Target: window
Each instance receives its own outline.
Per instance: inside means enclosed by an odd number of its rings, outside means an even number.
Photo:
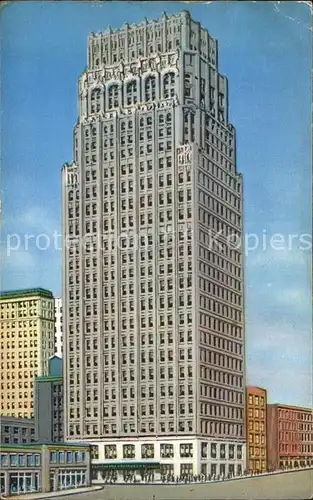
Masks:
[[[91,445],[91,458],[94,459],[98,459],[99,457],[99,447],[97,445],[93,445],[92,447]]]
[[[111,85],[109,89],[108,97],[109,97],[108,101],[108,105],[109,109],[115,108],[118,107],[119,101],[118,97],[119,91],[118,85]]]
[[[123,458],[135,458],[135,445],[129,444],[131,445],[123,445]]]
[[[192,97],[192,86],[191,75],[187,73],[185,74],[184,83],[185,97]]]
[[[141,447],[141,458],[154,458],[154,445],[152,444],[143,444]]]
[[[92,113],[96,113],[100,112],[101,108],[101,91],[98,87],[97,89],[93,89],[91,92],[91,107],[90,112]]]
[[[160,450],[161,458],[173,458],[174,456],[174,448],[172,444],[168,444],[166,443],[160,445]]]
[[[17,466],[18,464],[18,458],[16,454],[11,454],[10,457],[10,466]]]
[[[189,457],[193,457],[193,445],[188,443],[184,444],[181,444],[180,447],[180,457],[185,457],[183,458]]]
[[[55,452],[50,452],[50,463],[56,464],[57,462],[57,453]]]
[[[132,105],[136,103],[137,101],[137,83],[135,80],[131,80],[133,81],[128,82],[126,88],[126,95],[127,105]]]
[[[145,100],[147,101],[151,101],[155,100],[156,96],[156,82],[155,77],[151,76],[145,80]]]
[[[172,72],[165,75],[163,81],[163,97],[166,99],[172,97],[174,97],[175,93],[175,74]]]

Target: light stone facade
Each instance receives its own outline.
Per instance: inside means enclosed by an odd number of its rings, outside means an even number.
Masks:
[[[55,354],[59,357],[63,357],[63,335],[62,306],[62,299],[60,298],[55,298]]]
[[[180,477],[191,474],[191,475],[198,474],[222,476],[235,475],[241,475],[244,470],[242,466],[245,459],[245,447],[238,443],[238,441],[228,442],[217,441],[213,439],[179,438],[165,439],[159,439],[155,437],[151,437],[148,439],[120,440],[117,444],[114,442],[93,441],[92,444],[97,447],[98,452],[97,457],[92,463],[105,463],[130,459],[141,461],[147,460],[156,462],[161,464],[161,471],[166,475],[172,475]]]
[[[62,172],[63,194],[63,285],[64,364],[65,384],[65,439],[91,442],[95,444],[116,443],[120,451],[123,442],[136,443],[136,459],[142,444],[148,440],[155,444],[154,455],[159,456],[159,442],[175,444],[175,456],[171,459],[176,471],[185,459],[177,454],[177,444],[193,444],[192,473],[201,473],[201,448],[212,441],[219,451],[221,445],[239,447],[241,455],[236,473],[244,470],[245,421],[244,260],[239,242],[243,231],[243,194],[242,177],[236,170],[235,128],[228,122],[228,96],[227,79],[218,72],[217,43],[200,24],[184,11],[178,15],[161,17],[158,21],[144,21],[139,25],[126,25],[119,30],[90,35],[88,46],[88,66],[79,79],[79,117],[74,130],[74,162],[64,165]],[[217,454],[215,464],[221,464]]]

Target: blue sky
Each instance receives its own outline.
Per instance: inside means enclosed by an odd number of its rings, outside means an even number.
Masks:
[[[294,2],[215,2],[211,3],[155,2],[14,2],[1,9],[1,101],[2,108],[1,131],[3,224],[1,254],[5,265],[1,281],[1,289],[37,286],[47,287],[59,296],[61,285],[61,251],[52,249],[39,251],[31,238],[26,245],[24,234],[51,235],[60,229],[60,169],[63,163],[72,159],[72,130],[77,117],[77,78],[86,65],[87,37],[91,31],[103,31],[109,23],[114,29],[126,22],[139,22],[144,18],[157,18],[165,10],[172,14],[187,7],[194,18],[201,21],[219,43],[219,70],[229,78],[230,104],[230,117],[237,130],[237,165],[244,176],[245,192],[245,231],[268,239],[275,233],[282,233],[286,243],[278,251],[262,244],[248,253],[246,261],[246,318],[248,383],[269,388],[269,400],[304,405],[312,405],[311,251],[300,249],[297,237],[288,245],[288,234],[311,234],[311,132],[310,109],[311,14],[307,5]],[[6,248],[9,235],[16,232],[21,239],[19,247],[8,255]],[[46,240],[41,237],[40,245],[44,246]],[[12,246],[18,241],[11,237]]]

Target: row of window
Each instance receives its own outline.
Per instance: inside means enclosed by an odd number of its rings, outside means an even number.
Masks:
[[[5,453],[1,453],[0,459],[1,467],[39,467],[41,464],[41,454],[27,454]]]
[[[265,429],[265,418],[264,421],[259,422],[254,420],[249,420],[249,430],[255,431],[257,432],[261,431],[262,433]]]
[[[266,454],[266,450],[265,447],[261,448],[257,446],[250,446],[249,449],[249,457],[253,457],[253,456],[257,457],[262,456],[263,458]],[[257,442],[256,444],[258,444]]]
[[[119,38],[119,48],[117,48],[117,42],[113,42],[113,47],[109,52],[107,44],[103,44],[102,57],[99,57],[99,47],[96,47],[97,51],[96,53],[94,45],[92,51],[92,58],[90,62],[92,69],[98,69],[106,65],[110,65],[122,61],[133,61],[141,57],[151,55],[151,54],[173,51],[180,43],[180,38],[169,39],[167,34],[166,39],[166,45],[163,44],[162,38],[153,35],[149,28],[148,29],[146,39],[146,43],[143,42],[143,37],[141,36],[140,42],[129,44],[127,54],[125,48],[124,39]],[[190,44],[190,50],[197,50],[196,45]],[[201,51],[201,53],[204,57],[208,57],[205,52]]]
[[[1,370],[6,369],[4,368],[13,370],[15,369],[30,368],[37,368],[38,366],[38,361],[36,360],[32,361],[31,359],[29,362],[25,361],[19,361],[17,364],[15,361],[7,362],[6,364],[2,362],[1,365]],[[1,354],[1,359],[8,359],[10,358],[2,353]],[[24,353],[24,357],[28,358],[33,356],[29,356],[29,353]]]
[[[226,436],[243,437],[243,426],[240,424],[220,423],[216,421],[211,422],[207,420],[200,420],[201,430],[202,433],[225,437]],[[109,424],[105,423],[100,427],[95,424],[86,424],[82,432],[80,425],[76,423],[71,423],[69,426],[69,431],[70,435],[79,437],[83,435],[92,436],[103,435],[113,435],[117,433],[117,425],[114,423]],[[187,433],[194,432],[193,424],[192,420],[179,420],[176,428],[174,420],[169,420],[168,416],[164,422],[159,422],[158,432],[162,433],[189,432]],[[143,422],[141,421],[137,431],[135,423],[122,423],[121,431],[126,434],[139,432],[143,434],[156,432],[156,427],[154,422]]]
[[[210,455],[211,458],[230,459],[242,460],[242,445],[230,445],[222,444],[218,445],[214,443],[201,443],[201,458],[206,458]],[[178,457],[183,458],[192,458],[194,454],[193,443],[181,443],[179,446],[179,452]],[[174,445],[170,443],[160,443],[160,458],[175,458]],[[143,444],[141,447],[141,458],[155,458],[158,445],[150,444]],[[118,454],[117,445],[104,445],[104,459],[116,459]],[[136,448],[134,444],[126,444],[122,446],[122,454],[124,459],[136,457]],[[99,448],[97,445],[93,445],[91,451],[93,459],[99,459]]]
[[[223,388],[216,387],[208,385],[208,381],[206,384],[200,383],[200,395],[206,397],[204,398],[216,399],[220,401],[224,401],[241,405],[243,404],[243,396],[242,392],[227,389]],[[204,408],[202,413],[204,414],[207,410]]]
[[[33,399],[20,401],[18,403],[13,400],[17,399],[16,393],[12,393],[12,397],[13,401],[10,401],[10,394],[6,394],[6,398],[6,400],[3,395],[1,395],[1,400],[5,400],[5,403],[1,402],[1,409],[3,410],[7,409],[8,410],[13,409],[11,410],[18,409],[25,409],[30,410],[28,409],[33,408]]]
[[[257,445],[262,444],[262,445],[265,444],[265,436],[263,433],[262,435],[256,434],[249,434],[249,442],[250,444],[253,443]],[[264,425],[262,429],[259,430],[265,431],[264,430]],[[250,426],[249,425],[249,430],[254,430],[250,428]],[[256,428],[255,430],[257,430]]]
[[[221,368],[226,368],[234,372],[242,372],[242,361],[227,355],[226,353],[221,354],[216,352],[212,352],[211,350],[202,348],[200,351],[200,361],[207,364],[219,366]]]
[[[227,189],[231,189],[236,196],[238,196],[238,193],[241,193],[241,184],[238,177],[231,173],[231,163],[227,161],[227,169],[223,166],[219,165],[210,158],[209,159],[202,155],[200,161],[200,167],[205,175],[212,176],[213,180],[217,179],[224,184]]]
[[[200,365],[200,378],[204,380],[209,380],[213,382],[238,388],[243,388],[243,383],[242,376],[230,374],[221,370],[222,369],[209,368],[206,366]]]
[[[86,458],[86,453],[81,451],[51,451],[50,454],[50,463],[53,464],[74,464],[78,463],[85,462]]]
[[[8,433],[13,432],[13,434],[17,434],[21,432],[22,435],[29,433],[32,435],[36,434],[35,433],[35,429],[30,427],[21,427],[11,426],[5,425],[3,428],[5,433]]]

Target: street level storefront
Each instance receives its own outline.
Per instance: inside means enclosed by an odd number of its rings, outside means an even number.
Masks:
[[[72,488],[80,488],[84,486],[90,486],[91,482],[90,472],[91,468],[90,461],[90,446],[85,444],[42,444],[35,443],[26,445],[1,445],[0,462],[0,482],[1,494],[6,496],[19,495],[34,492],[49,492]]]
[[[104,462],[92,463],[92,482],[125,482],[144,481],[151,482],[160,480],[160,463],[156,461],[138,461],[134,460],[130,461],[124,460],[119,461],[113,460],[107,460]]]

